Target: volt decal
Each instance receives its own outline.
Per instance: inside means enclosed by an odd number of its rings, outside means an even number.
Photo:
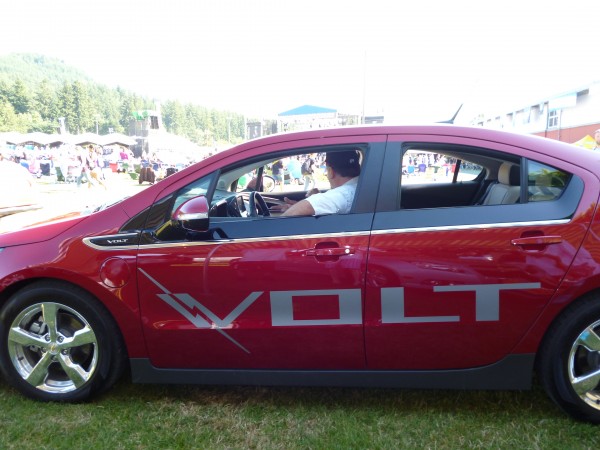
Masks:
[[[271,315],[271,327],[292,327],[348,325],[363,325],[362,308],[362,289],[335,289],[333,290],[314,290],[270,291],[269,296]],[[251,352],[224,331],[262,295],[264,291],[252,292],[225,317],[221,319],[207,307],[187,293],[172,293],[143,269],[138,270],[163,292],[156,296],[179,313],[197,328],[214,329],[246,353]],[[500,291],[537,289],[541,288],[541,282],[528,283],[434,286],[432,292],[474,292],[475,321],[479,322],[500,321]],[[407,316],[405,312],[405,296],[403,287],[381,288],[381,324],[429,323],[461,322],[461,315],[439,316]],[[336,318],[302,319],[294,317],[294,301],[317,296],[335,296],[338,305]]]
[[[223,319],[220,318],[205,306],[186,293],[180,294],[173,294],[155,279],[142,269],[139,269],[145,276],[163,292],[163,294],[157,294],[158,297],[178,312],[195,326],[201,328],[215,329],[217,331],[245,352],[250,353],[244,346],[226,333],[222,328],[228,328],[238,316],[244,312],[263,292],[253,292],[244,300],[230,313]],[[199,314],[194,314],[194,309],[198,310],[213,322],[211,323]]]

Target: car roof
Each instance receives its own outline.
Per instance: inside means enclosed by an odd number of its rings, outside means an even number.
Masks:
[[[430,125],[367,125],[282,133],[261,137],[248,141],[216,155],[226,157],[250,148],[272,144],[291,142],[298,140],[346,136],[391,135],[421,135],[444,136],[475,139],[510,145],[534,151],[589,169],[593,167],[600,167],[600,152],[594,152],[571,144],[533,135],[471,126],[461,126],[450,124],[434,124]]]
[[[257,138],[250,140],[218,153],[204,160],[190,166],[168,177],[172,181],[178,185],[177,181],[186,179],[190,174],[209,166],[219,167],[220,163],[227,160],[232,161],[239,155],[244,158],[251,155],[253,150],[259,147],[271,146],[290,145],[297,141],[309,141],[314,139],[359,136],[363,138],[367,136],[398,136],[401,140],[403,136],[418,136],[422,138],[427,135],[440,137],[445,136],[449,137],[473,139],[517,147],[540,153],[581,167],[597,173],[596,167],[600,168],[600,153],[551,139],[531,135],[477,127],[461,126],[450,124],[412,125],[383,125],[379,124],[319,129],[303,131],[280,133]],[[135,196],[150,198],[160,194],[166,186],[161,182],[149,187]],[[126,209],[130,202],[126,201],[123,205]]]

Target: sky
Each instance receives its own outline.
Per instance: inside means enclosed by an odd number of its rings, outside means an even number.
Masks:
[[[0,55],[26,52],[55,57],[85,72],[96,81],[114,87],[119,86],[160,101],[172,99],[235,112],[256,118],[274,118],[280,113],[306,104],[335,109],[344,114],[386,115],[386,121],[415,122],[447,120],[464,103],[459,119],[466,122],[479,113],[498,113],[523,107],[600,79],[600,0],[541,1],[423,0],[406,1],[270,0],[101,0],[21,0],[3,4],[0,31]]]

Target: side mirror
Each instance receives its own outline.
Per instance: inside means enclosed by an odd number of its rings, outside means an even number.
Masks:
[[[172,220],[179,224],[180,227],[186,230],[196,232],[205,232],[209,230],[209,205],[205,196],[198,196],[186,201],[178,207],[172,216]]]

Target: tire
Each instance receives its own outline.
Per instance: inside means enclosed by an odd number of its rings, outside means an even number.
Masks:
[[[88,293],[74,286],[52,281],[42,281],[33,284],[19,291],[10,298],[0,312],[0,369],[7,382],[27,397],[42,401],[76,402],[85,400],[109,388],[121,376],[125,361],[124,345],[116,325],[109,314],[99,302]]]
[[[565,311],[552,326],[543,342],[538,362],[538,373],[541,383],[549,397],[562,409],[576,419],[594,423],[600,423],[600,296],[596,294],[588,297]]]

